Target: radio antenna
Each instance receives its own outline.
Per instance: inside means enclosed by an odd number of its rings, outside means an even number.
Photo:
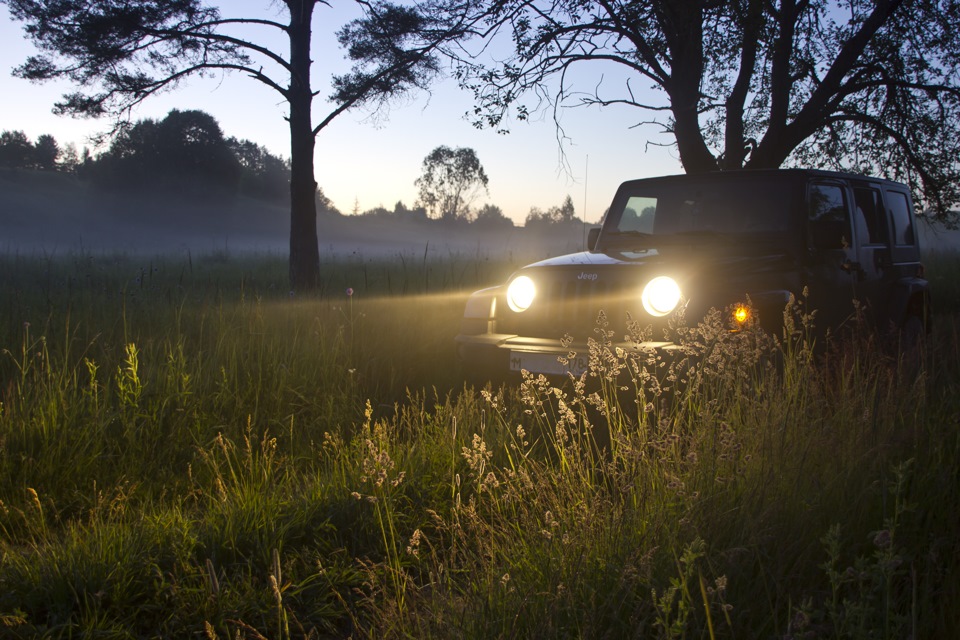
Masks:
[[[584,193],[583,210],[581,215],[583,235],[583,247],[586,248],[587,244],[587,223],[586,219],[587,209],[587,192],[588,182],[589,160],[589,154],[587,154],[585,161],[584,186]]]

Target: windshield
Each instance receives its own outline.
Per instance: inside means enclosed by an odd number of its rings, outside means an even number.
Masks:
[[[670,183],[657,182],[639,183],[633,191],[620,198],[610,213],[609,230],[634,237],[679,235],[688,236],[710,236],[781,232],[790,230],[790,202],[794,199],[789,192],[790,185],[774,181],[710,180],[698,183],[687,180]]]

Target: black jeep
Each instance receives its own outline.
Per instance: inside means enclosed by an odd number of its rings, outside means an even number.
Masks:
[[[457,340],[459,355],[469,370],[497,375],[522,371],[550,374],[579,373],[587,366],[585,342],[593,335],[601,312],[621,347],[670,349],[669,326],[681,313],[692,327],[713,308],[728,314],[731,332],[751,321],[779,335],[787,301],[807,290],[807,308],[816,309],[816,326],[837,331],[854,315],[856,300],[864,318],[884,335],[912,334],[909,339],[918,339],[928,324],[929,292],[922,268],[910,192],[906,186],[886,180],[825,171],[792,169],[786,170],[721,172],[635,180],[621,184],[601,225],[590,232],[587,251],[541,261],[518,270],[505,284],[475,292],[468,300]],[[629,321],[650,328],[643,346],[627,339]],[[565,364],[560,361],[573,351],[579,355]]]

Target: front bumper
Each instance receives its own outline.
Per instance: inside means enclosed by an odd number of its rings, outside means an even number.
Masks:
[[[589,345],[585,343],[564,344],[559,340],[527,337],[509,334],[486,333],[478,335],[460,335],[456,337],[458,355],[467,368],[485,373],[504,375],[527,371],[531,373],[558,376],[564,376],[569,373],[578,376],[589,369],[591,356]],[[609,348],[614,351],[641,356],[676,351],[679,347],[673,342],[622,342],[612,343]]]

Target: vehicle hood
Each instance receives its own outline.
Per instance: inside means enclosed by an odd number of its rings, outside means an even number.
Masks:
[[[730,269],[740,269],[761,270],[766,266],[776,269],[793,260],[789,252],[772,250],[745,255],[734,253],[721,253],[706,251],[694,254],[685,251],[681,254],[651,248],[644,250],[636,250],[612,253],[590,252],[582,252],[553,257],[525,266],[522,270],[545,268],[552,269],[575,268],[634,268],[657,265],[674,265],[683,264],[687,266],[701,265],[721,270]]]
[[[526,266],[525,268],[554,267],[569,266],[589,266],[629,264],[636,261],[629,261],[625,259],[602,253],[595,253],[586,251],[582,252],[552,257]],[[656,250],[650,250],[642,253],[647,256],[652,257],[657,255]]]

